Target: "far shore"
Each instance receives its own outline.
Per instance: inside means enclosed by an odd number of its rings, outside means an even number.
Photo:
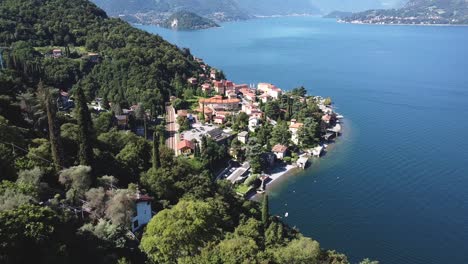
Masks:
[[[360,25],[368,25],[387,26],[426,26],[445,27],[467,27],[468,25],[468,24],[410,24],[398,23],[394,24],[390,23],[374,23],[354,22],[348,22],[341,20],[337,20],[337,23],[347,24]]]

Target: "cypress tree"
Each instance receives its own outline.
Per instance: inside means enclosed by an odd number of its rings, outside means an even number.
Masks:
[[[269,218],[269,207],[268,194],[264,194],[262,205],[262,221],[265,228],[268,226]]]
[[[90,113],[87,105],[85,96],[82,88],[78,87],[76,91],[76,117],[79,129],[78,137],[79,145],[79,150],[78,154],[80,165],[85,165],[89,166],[92,164],[93,156],[92,140],[93,134],[93,127]]]
[[[42,98],[47,115],[48,122],[48,126],[49,138],[51,146],[51,150],[55,168],[58,171],[62,170],[65,166],[63,154],[63,150],[61,142],[59,125],[57,124],[56,113],[56,106],[51,96],[49,88],[44,88],[41,81],[38,86],[38,91]]]
[[[160,141],[158,132],[154,132],[153,135],[153,140],[152,159],[152,167],[155,171],[159,166],[160,168],[160,162],[159,145]]]

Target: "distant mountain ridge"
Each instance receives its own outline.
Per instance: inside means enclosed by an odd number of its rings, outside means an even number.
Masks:
[[[322,11],[309,0],[294,0],[294,2],[279,0],[178,0],[91,0],[97,5],[103,9],[111,16],[118,16],[132,23],[155,24],[160,24],[164,23],[166,19],[174,13],[181,11],[186,11],[194,13],[200,16],[208,18],[218,22],[232,21],[249,19],[256,17],[282,15],[293,15],[298,14],[317,15]]]
[[[345,18],[341,21],[352,23],[386,24],[468,24],[468,0],[410,0],[403,8],[382,10],[370,10],[363,12],[356,13],[351,16]]]
[[[278,0],[235,0],[238,5],[239,6],[254,16],[268,16],[289,15],[306,14],[311,15],[315,15],[320,14],[320,10],[312,1],[308,0],[296,0],[292,1]]]
[[[110,16],[120,16],[131,22],[137,22],[147,24],[158,24],[162,23],[170,16],[174,13],[181,11],[186,11],[218,21],[225,21],[242,20],[250,18],[247,12],[240,7],[234,0],[134,0],[130,1],[126,0],[93,0],[94,3],[105,10]]]

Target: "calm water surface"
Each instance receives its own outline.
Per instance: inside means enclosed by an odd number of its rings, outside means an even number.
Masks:
[[[204,58],[207,63],[224,70],[229,78],[239,83],[271,82],[284,89],[305,85],[310,93],[333,97],[339,112],[346,116],[346,133],[326,156],[303,173],[288,178],[271,192],[271,211],[280,215],[290,212],[286,222],[319,241],[323,247],[336,249],[349,255],[353,263],[367,256],[379,260],[384,264],[428,264],[437,263],[468,264],[468,106],[468,27],[434,27],[357,25],[339,24],[329,20],[306,17],[255,20],[223,24],[222,28],[191,32],[176,32],[150,26],[140,26],[146,30],[158,34],[181,47],[188,47],[197,56]]]

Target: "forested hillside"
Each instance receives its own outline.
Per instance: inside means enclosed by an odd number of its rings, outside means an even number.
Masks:
[[[0,4],[0,194],[0,263],[73,263],[325,263],[348,263],[345,255],[321,249],[317,241],[305,237],[268,213],[268,195],[261,204],[237,197],[227,182],[213,180],[213,164],[223,162],[227,154],[226,148],[206,139],[197,159],[174,157],[173,151],[165,146],[165,123],[157,118],[171,94],[179,94],[188,89],[185,78],[198,74],[200,67],[187,50],[181,50],[160,38],[133,28],[120,20],[108,18],[104,12],[86,0],[2,0]],[[124,108],[133,105],[134,113],[128,122],[129,128],[144,127],[145,134],[138,136],[129,130],[119,129],[121,125],[116,119]],[[145,206],[145,214],[156,214],[143,230],[135,219],[137,204]],[[91,103],[97,95],[103,98],[99,101],[105,110]]]
[[[200,16],[194,13],[185,11],[180,11],[173,14],[167,19],[166,18],[165,22],[161,25],[167,28],[170,28],[178,30],[189,30],[204,29],[214,27],[218,27],[220,26],[210,19],[208,19]]]

